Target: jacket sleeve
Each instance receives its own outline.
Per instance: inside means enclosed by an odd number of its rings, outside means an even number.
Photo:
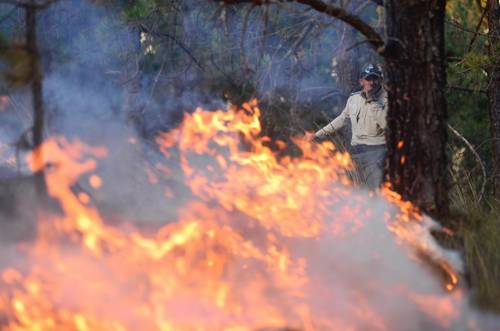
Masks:
[[[328,135],[333,133],[344,126],[346,120],[349,116],[348,117],[350,106],[350,100],[348,100],[346,106],[340,115],[338,116],[332,121],[321,129],[319,130],[315,133],[315,137],[320,138],[322,138]]]

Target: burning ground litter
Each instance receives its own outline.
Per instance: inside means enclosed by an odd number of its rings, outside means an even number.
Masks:
[[[181,126],[157,136],[157,144],[164,157],[153,170],[170,180],[160,199],[166,203],[177,196],[180,182],[190,192],[189,197],[177,204],[176,217],[148,229],[126,221],[113,225],[107,221],[92,202],[92,192],[74,192],[74,184],[81,178],[88,178],[93,191],[100,191],[108,182],[98,174],[98,162],[108,155],[105,146],[87,146],[80,142],[59,137],[48,139],[43,146],[44,164],[30,162],[33,172],[45,166],[48,194],[59,202],[61,213],[38,210],[37,233],[35,240],[19,244],[16,259],[1,269],[0,322],[2,330],[344,330],[496,330],[499,321],[489,320],[487,325],[468,305],[467,293],[460,281],[461,264],[457,254],[440,248],[429,232],[439,226],[385,186],[379,194],[352,187],[348,174],[352,165],[348,154],[337,151],[331,143],[315,144],[298,137],[294,142],[302,151],[302,157],[287,157],[269,148],[270,139],[260,136],[259,109],[255,99],[239,109],[209,112],[199,109],[185,116]],[[150,168],[151,185],[164,185]],[[277,142],[278,149],[287,147]]]

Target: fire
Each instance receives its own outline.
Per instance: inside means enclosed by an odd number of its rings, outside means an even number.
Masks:
[[[303,141],[296,141],[303,153],[303,157],[299,160],[286,157],[278,160],[274,152],[265,145],[266,139],[257,139],[260,132],[259,109],[254,105],[252,116],[242,112],[233,113],[229,112],[208,113],[199,109],[191,115],[187,115],[184,123],[181,128],[160,136],[158,142],[166,155],[170,155],[169,149],[176,143],[180,153],[179,158],[183,173],[187,175],[190,188],[195,195],[207,202],[215,199],[227,210],[238,210],[258,220],[266,229],[278,228],[282,234],[289,236],[316,236],[319,232],[323,217],[328,211],[329,206],[321,201],[331,195],[330,182],[340,182],[345,185],[336,189],[339,195],[348,196],[349,180],[344,170],[351,166],[349,155],[338,152],[332,155],[333,144],[315,146]],[[193,168],[189,157],[194,155],[209,155],[206,168],[200,169]],[[284,222],[283,219],[293,219],[295,222]],[[245,104],[244,109],[250,109],[251,105]],[[246,145],[243,151],[241,147],[242,143]],[[302,217],[296,218],[298,212]]]
[[[1,273],[0,324],[2,330],[176,330],[276,330],[285,328],[303,330],[397,330],[397,322],[388,318],[386,309],[375,304],[377,298],[400,295],[411,305],[426,315],[435,303],[440,308],[432,314],[432,321],[443,327],[453,327],[461,301],[445,292],[429,294],[412,291],[397,291],[389,287],[386,277],[375,272],[385,255],[374,246],[366,246],[366,240],[389,244],[393,255],[411,265],[418,263],[406,257],[416,251],[432,257],[438,265],[443,265],[454,288],[459,279],[456,272],[443,256],[434,257],[436,248],[428,232],[429,221],[415,208],[385,186],[381,196],[353,190],[348,173],[352,163],[348,155],[337,151],[332,143],[317,144],[298,138],[293,141],[302,151],[302,157],[280,156],[269,147],[269,139],[260,136],[259,109],[255,100],[238,110],[209,112],[198,109],[185,117],[181,126],[158,137],[158,145],[165,156],[165,162],[154,167],[168,177],[180,171],[191,196],[191,200],[178,208],[178,219],[167,222],[153,231],[142,230],[131,224],[109,226],[91,203],[89,193],[74,193],[70,188],[82,176],[88,176],[91,188],[98,191],[103,183],[96,170],[97,159],[107,156],[104,148],[93,148],[61,138],[49,139],[43,146],[46,177],[49,194],[60,202],[62,213],[51,213],[41,210],[36,241],[19,246],[25,263],[4,268]],[[367,257],[373,274],[366,273],[364,261],[341,259],[352,251]],[[166,186],[162,199],[175,197],[176,188]],[[42,166],[31,159],[33,171]],[[427,277],[426,271],[418,271],[418,276]],[[148,177],[153,178],[152,169],[147,169]],[[395,268],[391,277],[399,277]]]
[[[96,189],[100,188],[102,185],[102,181],[100,177],[96,175],[91,175],[89,179],[89,182],[92,187]]]

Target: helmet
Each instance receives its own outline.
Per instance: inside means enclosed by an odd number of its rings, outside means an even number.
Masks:
[[[374,78],[381,79],[383,78],[382,72],[379,66],[377,65],[371,64],[367,64],[363,70],[360,74],[360,78],[363,79],[371,78],[374,79]]]

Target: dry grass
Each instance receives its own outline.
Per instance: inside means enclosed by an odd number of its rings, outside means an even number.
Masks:
[[[467,277],[472,290],[473,299],[480,307],[500,313],[500,214],[498,210],[492,209],[488,211],[475,209],[476,210],[468,210],[466,221],[461,223],[457,230],[457,236],[462,243],[462,247],[466,266]]]
[[[486,195],[480,202],[478,192],[474,188],[479,187],[473,181],[469,175],[464,183],[455,185],[451,193],[451,205],[454,212],[455,236],[444,243],[457,247],[463,252],[465,263],[466,275],[472,294],[473,300],[480,308],[500,313],[500,206],[489,204]]]

